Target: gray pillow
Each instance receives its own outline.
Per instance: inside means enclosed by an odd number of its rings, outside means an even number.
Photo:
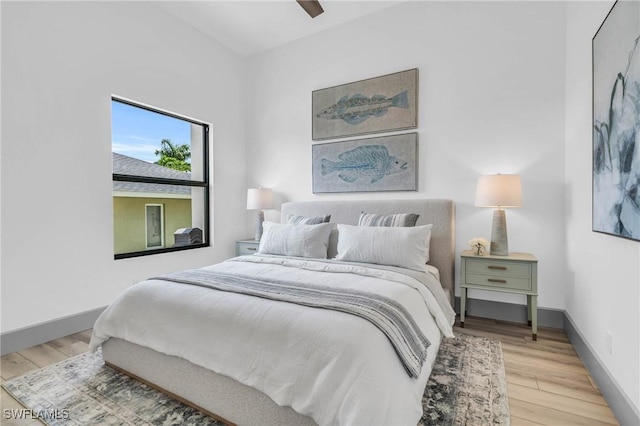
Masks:
[[[359,219],[358,226],[373,226],[396,227],[411,227],[415,226],[419,216],[418,214],[408,213],[403,214],[381,215],[362,212]]]
[[[296,215],[287,215],[287,224],[300,224],[311,225],[330,222],[331,215],[320,216],[312,217],[307,217]]]

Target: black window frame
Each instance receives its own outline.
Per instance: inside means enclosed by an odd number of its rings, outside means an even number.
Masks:
[[[194,124],[202,126],[203,130],[202,141],[203,176],[202,180],[183,180],[167,178],[151,177],[112,173],[112,181],[161,184],[203,188],[204,194],[204,216],[203,243],[193,244],[182,246],[166,247],[155,249],[150,249],[132,252],[114,254],[114,260],[131,258],[165,253],[169,253],[206,247],[210,247],[210,204],[209,165],[210,161],[209,154],[209,124],[165,111],[157,109],[128,100],[114,96],[110,100],[131,106],[185,121]]]

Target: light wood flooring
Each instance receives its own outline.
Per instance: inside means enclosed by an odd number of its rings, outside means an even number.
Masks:
[[[466,317],[465,328],[456,327],[455,332],[495,338],[502,342],[508,386],[509,400],[512,425],[617,425],[617,421],[562,330],[539,327],[537,343],[532,341],[529,327],[522,325],[472,317]],[[89,330],[3,356],[0,361],[0,374],[2,382],[87,351],[91,331]],[[21,405],[2,388],[1,409],[21,409]],[[3,410],[0,423],[7,426],[11,425],[32,426],[42,424],[37,420],[23,420],[5,419]]]
[[[618,425],[617,421],[590,375],[562,330],[539,327],[537,341],[532,341],[530,328],[525,325],[509,323],[486,319],[467,317],[465,321],[465,328],[460,328],[457,322],[454,332],[478,336],[491,337],[501,341],[504,357],[512,425]]]

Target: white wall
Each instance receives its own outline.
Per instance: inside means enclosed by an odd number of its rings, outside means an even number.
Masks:
[[[565,60],[565,5],[553,2],[407,2],[251,58],[247,65],[247,148],[248,184],[273,188],[280,200],[398,198],[425,197],[454,199],[457,206],[457,249],[465,249],[468,239],[478,236],[490,237],[492,210],[473,207],[476,180],[479,175],[499,172],[522,174],[524,207],[507,212],[511,251],[533,252],[539,259],[539,306],[563,309],[565,272],[563,203]],[[419,192],[312,195],[311,168],[311,91],[415,67],[419,68]],[[524,296],[472,292],[471,297],[525,304]],[[267,219],[278,220],[278,211],[267,211]]]
[[[244,135],[244,60],[149,3],[113,2],[2,2],[2,332],[8,331],[105,306],[135,280],[171,270],[207,265],[234,254],[234,240],[245,236],[245,224],[237,221],[238,212],[245,214],[244,195],[246,187]],[[113,248],[110,116],[110,97],[112,93],[211,123],[213,146],[213,198],[212,203],[213,247],[132,259],[113,261]]]
[[[636,408],[640,412],[640,298],[640,245],[636,242],[592,232],[591,216],[592,200],[591,186],[592,154],[592,112],[591,41],[614,2],[569,2],[567,8],[567,53],[565,175],[567,253],[567,277],[565,289],[566,312],[591,349],[606,367]],[[609,353],[606,346],[606,332],[613,333],[613,352]]]

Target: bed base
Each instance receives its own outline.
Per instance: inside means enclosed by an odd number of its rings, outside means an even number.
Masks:
[[[102,345],[103,357],[107,365],[167,395],[228,425],[316,425],[313,419],[295,412],[291,407],[279,406],[265,394],[228,377],[214,372],[177,357],[166,355],[121,339],[111,338]]]
[[[148,381],[143,379],[138,376],[115,365],[105,360],[105,365],[124,375],[128,376],[133,379],[144,384],[149,387],[174,399],[198,411],[223,423],[228,426],[237,426],[237,425],[199,406],[179,396]]]

